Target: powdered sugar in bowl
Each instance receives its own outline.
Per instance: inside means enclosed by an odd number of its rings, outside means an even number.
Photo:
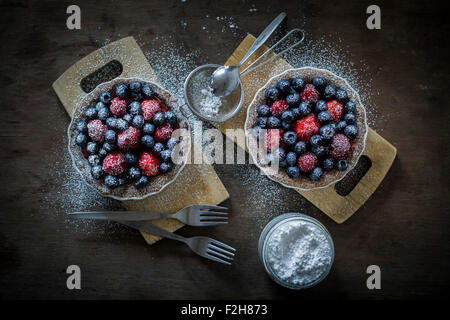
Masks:
[[[269,276],[276,282],[285,287],[298,290],[314,286],[324,279],[330,271],[334,258],[334,245],[331,236],[324,226],[317,220],[303,214],[295,213],[285,213],[275,218],[269,222],[263,230],[259,239],[258,248],[260,257]]]

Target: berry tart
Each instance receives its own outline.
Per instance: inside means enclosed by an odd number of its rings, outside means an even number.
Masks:
[[[364,149],[367,133],[366,114],[358,93],[342,78],[329,71],[310,67],[291,69],[270,79],[256,94],[248,109],[245,129],[248,149],[256,165],[272,179],[288,187],[306,190],[325,187],[343,178],[347,172],[355,166]]]
[[[69,150],[75,167],[90,185],[104,195],[120,200],[141,199],[159,192],[174,181],[186,164],[190,149],[190,141],[189,126],[187,120],[181,112],[174,96],[156,84],[138,79],[118,78],[100,85],[85,97],[74,111],[68,130]]]

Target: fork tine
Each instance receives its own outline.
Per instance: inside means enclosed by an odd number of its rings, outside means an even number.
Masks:
[[[228,217],[224,216],[201,216],[200,219],[200,221],[223,221],[228,220]]]
[[[213,245],[217,247],[221,247],[225,249],[227,249],[231,251],[236,251],[236,249],[234,249],[234,248],[223,243],[216,240],[213,241],[209,244],[212,245]]]
[[[214,226],[228,224],[228,222],[220,222],[222,221],[214,222],[208,222],[200,221],[200,225],[197,226],[200,226],[205,227],[210,226]]]
[[[226,261],[212,255],[208,253],[205,253],[204,257],[211,260],[225,264],[230,265],[231,265],[231,262]]]
[[[210,211],[200,211],[200,216],[209,216],[207,215],[216,216],[225,216],[229,214],[228,212],[224,212]]]
[[[228,256],[216,251],[209,249],[208,248],[207,253],[208,253],[214,256],[221,257],[219,258],[227,259],[224,261],[233,261],[233,257]]]
[[[234,253],[223,249],[211,243],[208,247],[209,249],[213,249],[214,250],[222,253],[227,254],[232,257],[234,257]]]
[[[229,208],[225,207],[212,205],[197,205],[197,207],[201,210],[226,210]]]

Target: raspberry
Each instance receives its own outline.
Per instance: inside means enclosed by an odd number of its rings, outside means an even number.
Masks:
[[[301,101],[303,102],[307,102],[311,105],[315,105],[320,98],[319,92],[318,92],[313,84],[306,84],[301,94]]]
[[[93,141],[98,142],[103,142],[104,140],[104,136],[107,130],[107,128],[105,124],[100,120],[96,119],[91,121],[87,124],[89,138],[90,137]]]
[[[282,113],[288,109],[288,105],[286,101],[284,100],[276,100],[270,107],[270,108],[272,115],[276,117],[280,117]]]
[[[317,156],[310,152],[308,152],[299,157],[298,161],[298,165],[299,169],[303,172],[308,172],[318,165],[318,160]]]
[[[319,134],[320,129],[320,125],[318,121],[317,117],[314,113],[296,121],[293,127],[294,132],[296,133],[299,140],[303,141],[308,143],[310,139],[313,135]]]
[[[151,99],[149,100],[145,100],[141,103],[142,113],[143,116],[146,121],[150,121],[152,120],[154,115],[159,112],[162,112],[162,108],[161,103],[159,100],[155,99]]]
[[[103,161],[103,171],[104,171],[109,174],[115,175],[119,175],[126,171],[126,165],[124,155],[120,152],[114,152],[109,154],[108,154]]]
[[[117,138],[117,144],[119,148],[120,149],[125,151],[138,149],[141,145],[140,143],[141,135],[141,131],[131,126],[126,130],[118,133]]]
[[[348,156],[351,146],[349,139],[343,134],[339,133],[334,136],[334,137],[328,149],[328,152],[332,158],[337,159],[344,159]]]
[[[267,152],[271,152],[280,147],[283,148],[285,147],[283,140],[284,131],[279,129],[268,129],[267,132],[266,138],[266,142]]]
[[[342,117],[343,116],[344,108],[343,104],[336,100],[332,100],[327,102],[327,107],[328,111],[332,116],[332,120],[335,122],[339,121]]]
[[[159,168],[160,162],[157,156],[152,153],[152,152],[145,151],[141,153],[139,160],[139,166],[145,176],[156,176],[159,172]]]
[[[121,100],[119,97],[115,97],[111,102],[110,108],[110,112],[117,117],[121,117],[125,115],[127,112],[127,103],[125,100]]]
[[[168,140],[172,135],[173,131],[173,129],[170,125],[170,124],[167,123],[163,125],[158,127],[157,128],[155,132],[154,137],[155,141],[160,142],[164,142]]]

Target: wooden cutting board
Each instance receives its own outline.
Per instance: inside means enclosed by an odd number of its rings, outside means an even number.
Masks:
[[[349,194],[342,196],[335,189],[336,183],[326,188],[307,191],[296,190],[307,199],[337,223],[342,223],[355,213],[369,198],[380,184],[390,168],[395,158],[397,152],[396,148],[369,127],[364,155],[370,159],[371,167],[359,181]],[[213,124],[225,134],[227,128],[238,129],[243,129],[246,117],[247,109],[253,98],[257,90],[261,87],[272,77],[288,69],[292,68],[284,59],[277,58],[258,69],[244,76],[241,80],[244,87],[245,97],[244,103],[242,108],[235,117],[225,122]],[[249,34],[241,43],[226,62],[226,65],[237,65],[249,49],[255,40],[255,37]],[[269,48],[261,47],[246,63],[241,70],[247,65],[252,62]],[[245,140],[237,140],[236,143],[246,151]],[[275,55],[272,52],[269,57]]]
[[[74,109],[86,94],[81,87],[82,80],[102,68],[119,62],[122,68],[119,77],[135,77],[158,83],[159,81],[151,66],[133,37],[128,37],[117,41],[97,50],[76,63],[60,76],[53,84],[53,88],[67,112],[72,115]],[[199,165],[187,164],[176,180],[159,193],[142,200],[134,200],[122,201],[127,210],[145,210],[166,213],[173,213],[188,205],[201,203],[217,205],[229,198],[229,194],[214,170],[210,165],[204,164]],[[171,219],[151,221],[156,225],[172,232],[183,226],[179,221]],[[147,243],[151,245],[161,238],[146,233],[142,233]],[[101,82],[110,81],[105,71]],[[194,142],[191,150],[199,148]],[[96,192],[93,188],[92,192]]]

